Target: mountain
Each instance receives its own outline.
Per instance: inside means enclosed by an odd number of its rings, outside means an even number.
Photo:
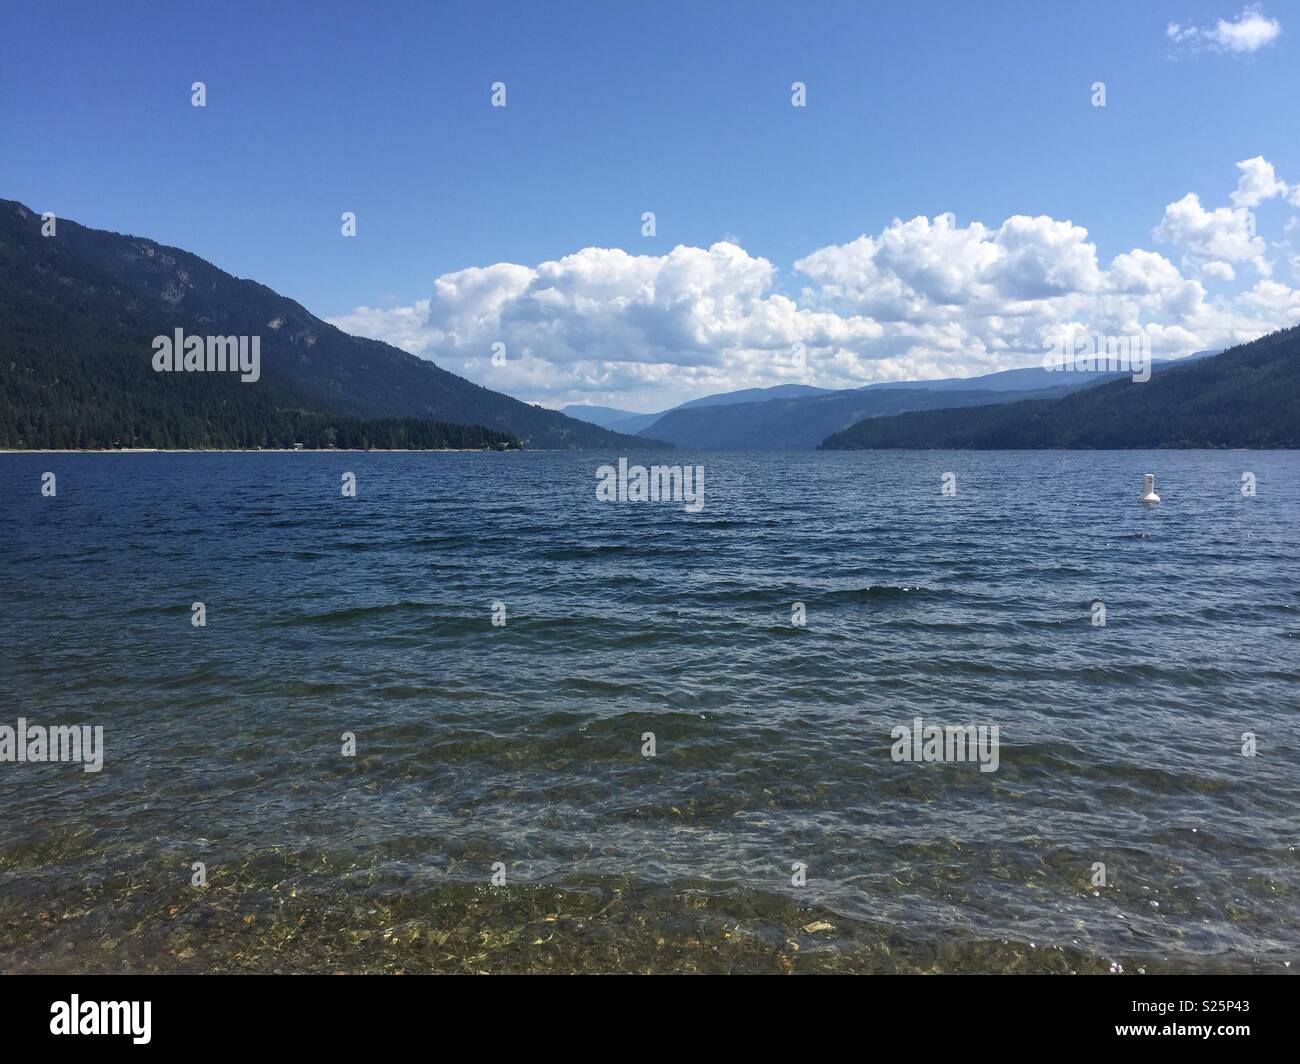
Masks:
[[[754,388],[725,393],[717,393],[683,403],[672,409],[689,409],[707,406],[733,405],[743,403],[831,394],[832,390],[797,384],[784,384],[765,388]]]
[[[299,398],[269,381],[246,385],[229,373],[185,375],[153,372],[151,338],[165,328],[157,307],[121,287],[110,276],[71,255],[66,248],[38,235],[31,225],[5,226],[12,217],[0,209],[0,446],[7,448],[107,449],[116,445],[165,448],[320,447],[435,448],[518,448],[517,438],[484,427],[408,418],[366,420],[307,409]]]
[[[662,413],[643,414],[616,408],[590,405],[571,404],[563,408],[563,412],[566,416],[614,431],[633,434],[653,423]]]
[[[562,413],[569,417],[603,427],[607,427],[612,422],[639,416],[655,416],[653,415],[639,415],[634,412],[616,408],[594,405],[570,404],[562,409]]]
[[[710,450],[749,449],[812,449],[824,439],[867,418],[895,415],[905,411],[1001,404],[1032,398],[1053,398],[1129,375],[1109,371],[1067,372],[1033,367],[996,372],[977,377],[880,383],[838,392],[792,384],[772,389],[753,389],[695,401],[673,409],[639,431],[682,447]],[[1153,373],[1199,358],[1206,352],[1178,361],[1157,361],[1152,364]],[[763,397],[763,401],[745,402],[746,396]]]
[[[700,450],[756,449],[760,450],[813,449],[829,435],[852,426],[863,419],[895,414],[903,411],[1012,402],[1030,395],[1057,396],[1087,385],[1088,381],[1067,379],[1084,375],[1057,374],[1057,387],[1036,392],[979,390],[963,391],[928,390],[922,387],[877,390],[869,387],[792,399],[781,399],[697,408],[681,408],[669,412],[643,431],[677,446]]]
[[[996,372],[974,377],[880,383],[866,386],[871,389],[911,389],[920,388],[950,391],[972,390],[1019,391],[1036,391],[1061,385],[1062,372],[1041,367],[1027,367]],[[1207,350],[1191,354],[1176,360],[1152,359],[1151,370],[1155,372],[1219,353]],[[1105,371],[1092,371],[1088,375],[1092,384],[1114,379],[1121,375]]]
[[[754,388],[725,393],[718,393],[688,401],[668,410],[655,413],[641,413],[600,406],[568,405],[563,412],[567,415],[617,432],[655,435],[652,431],[645,431],[672,410],[693,409],[702,407],[737,404],[783,398],[830,394],[830,390],[796,384],[787,384],[764,388]]]
[[[517,438],[530,447],[546,449],[602,448],[641,449],[658,442],[619,434],[490,391],[387,344],[346,334],[263,285],[234,277],[193,254],[146,239],[91,229],[60,217],[55,236],[41,236],[41,218],[19,203],[0,199],[0,404],[10,437],[26,447],[51,446],[52,439],[186,440],[177,446],[216,446],[197,439],[230,440],[233,426],[274,425],[280,434],[296,420],[309,428],[323,417],[354,432],[359,421],[404,419],[484,426],[493,445]],[[189,334],[260,337],[262,380],[242,384],[234,374],[153,372],[151,339],[181,327]]]
[[[1213,356],[1169,366],[1142,384],[1125,379],[1078,391],[1062,398],[959,409],[921,411],[865,420],[824,440],[822,449],[902,448],[989,449],[1076,448],[1300,448],[1300,327],[1293,327]]]

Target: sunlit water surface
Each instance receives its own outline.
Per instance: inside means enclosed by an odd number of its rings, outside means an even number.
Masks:
[[[103,725],[107,757],[97,775],[70,764],[0,764],[0,966],[9,971],[1111,971],[1300,970],[1300,559],[1300,453],[928,453],[658,455],[706,466],[705,507],[597,503],[595,468],[617,454],[140,454],[0,456],[0,594],[5,723]],[[927,723],[999,725],[1000,765],[895,763],[889,733],[919,716]],[[1158,473],[1159,507],[1137,503],[1145,471]],[[45,470],[57,473],[57,498],[39,494]],[[357,474],[357,498],[340,496],[345,471]],[[207,627],[191,625],[193,602],[206,604]],[[1240,493],[1244,471],[1256,474],[1258,496]],[[940,494],[944,472],[956,473],[956,497]],[[1255,734],[1259,756],[1242,756],[1245,732]],[[342,756],[344,732],[356,735],[356,757]]]

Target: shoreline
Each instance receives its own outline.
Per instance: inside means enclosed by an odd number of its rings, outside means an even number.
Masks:
[[[898,925],[762,889],[749,901],[735,892],[702,895],[683,885],[605,879],[594,885],[531,883],[486,889],[473,880],[454,880],[423,888],[391,888],[374,898],[314,880],[301,869],[275,868],[266,875],[223,876],[196,890],[154,874],[132,906],[119,896],[106,926],[96,924],[92,908],[103,900],[85,888],[58,882],[50,900],[24,901],[3,911],[10,925],[27,933],[0,933],[7,974],[86,975],[155,974],[595,974],[971,974],[1104,975],[1122,969],[1154,975],[1279,975],[1288,956],[1275,948],[1202,950],[1173,948],[1169,939],[1121,948],[1102,942],[1079,943],[1064,929],[1034,939],[1006,928],[982,929],[972,921],[937,932],[919,915]],[[106,935],[115,942],[112,952],[102,948]]]

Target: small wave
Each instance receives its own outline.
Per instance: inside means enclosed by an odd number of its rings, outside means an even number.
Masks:
[[[895,601],[943,598],[946,594],[938,590],[918,585],[870,585],[860,588],[840,589],[822,593],[813,600],[819,604],[858,603],[885,601]]]
[[[368,606],[360,606],[328,611],[322,613],[298,615],[274,622],[269,627],[332,626],[346,624],[354,621],[408,613],[420,613],[434,608],[429,604],[403,600],[398,602]]]

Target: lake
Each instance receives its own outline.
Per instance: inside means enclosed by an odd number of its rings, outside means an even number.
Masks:
[[[0,613],[5,725],[103,727],[101,771],[66,762],[0,761],[0,963],[6,971],[353,971],[1052,972],[1281,971],[1300,958],[1300,452],[634,453],[628,460],[704,466],[704,505],[597,502],[597,468],[622,456],[596,453],[0,454]],[[998,727],[998,764],[896,759],[895,734],[924,725]],[[1159,506],[1139,504],[1144,472],[1156,473]],[[54,472],[57,495],[42,495],[42,473]]]

